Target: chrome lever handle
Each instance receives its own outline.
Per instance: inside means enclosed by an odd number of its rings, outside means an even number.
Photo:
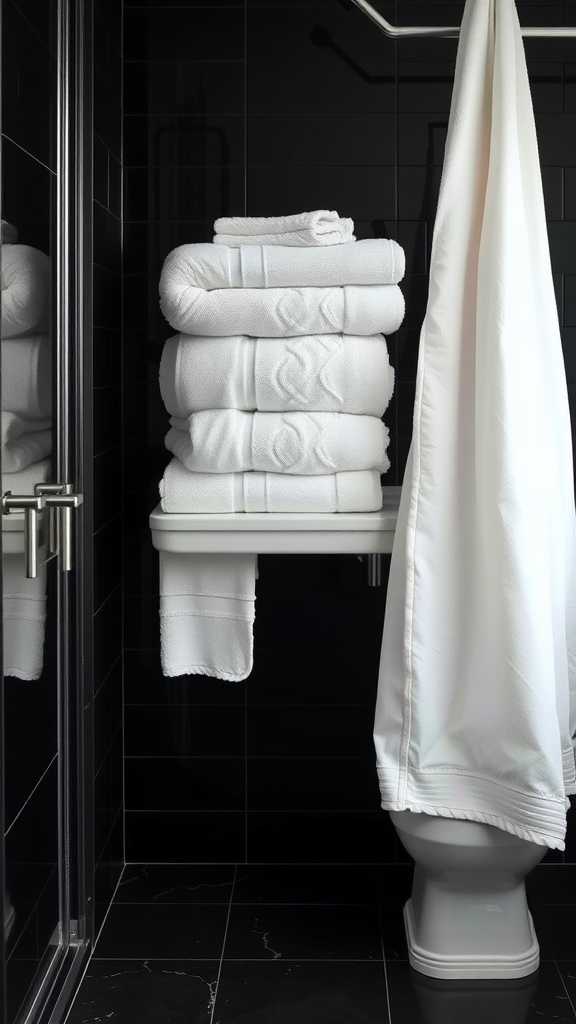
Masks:
[[[83,503],[83,494],[72,494],[72,484],[36,484],[34,490],[36,495],[41,495],[52,516],[52,510],[58,509],[57,532],[58,538],[56,547],[59,555],[59,566],[62,571],[70,571],[72,567],[72,522],[71,515],[72,509],[77,508]]]
[[[45,506],[45,498],[41,495],[13,495],[9,490],[1,498],[3,515],[19,512],[24,512],[24,545],[26,578],[32,579],[37,577],[38,563],[37,559],[38,539],[38,514]]]

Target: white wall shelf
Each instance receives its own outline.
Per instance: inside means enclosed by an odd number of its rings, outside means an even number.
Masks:
[[[401,487],[383,487],[383,508],[379,512],[310,514],[306,513],[239,513],[221,514],[163,513],[159,504],[151,513],[149,519],[153,546],[159,550],[178,552],[255,552],[260,554],[355,553],[390,553],[392,549]]]

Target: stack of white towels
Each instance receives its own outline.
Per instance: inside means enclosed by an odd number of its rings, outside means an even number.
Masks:
[[[404,252],[390,239],[355,240],[352,221],[328,210],[279,218],[220,218],[215,224],[214,243],[181,245],[166,257],[160,281],[160,306],[170,326],[180,333],[166,341],[160,367],[160,390],[171,421],[165,444],[173,455],[160,484],[162,510],[173,513],[287,512],[298,513],[376,511],[382,506],[380,475],[388,469],[388,431],[381,419],[391,399],[394,382],[385,336],[397,330],[404,316],[404,300],[398,285],[404,274]],[[165,676],[200,673],[227,679],[244,679],[251,671],[256,569],[256,555],[177,555],[160,553],[161,659]]]
[[[2,269],[1,351],[2,369],[1,404],[2,488],[14,494],[33,494],[34,484],[49,479],[52,440],[51,349],[49,331],[51,273],[49,256],[30,246],[17,244],[17,232],[13,226],[2,220]],[[38,679],[42,673],[46,606],[46,569],[40,565],[36,579],[25,579],[24,553],[4,551],[2,561],[4,634],[3,638],[4,674],[27,680]]]

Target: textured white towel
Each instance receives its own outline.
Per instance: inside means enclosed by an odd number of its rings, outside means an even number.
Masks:
[[[304,246],[333,245],[354,240],[354,224],[350,218],[341,218],[336,211],[319,210],[292,215],[272,217],[229,217],[217,219],[214,224],[215,235],[214,242],[231,246],[244,244],[272,244],[294,246]]]
[[[195,554],[160,552],[160,595],[161,663],[164,676],[200,674],[232,681],[244,680],[251,671],[253,660],[253,629],[255,598],[256,554]]]
[[[2,283],[1,334],[3,339],[16,337],[31,331],[41,333],[46,332],[49,326],[50,301],[51,289],[49,257],[37,249],[24,245],[9,245],[2,245],[2,260],[1,273]]]
[[[42,674],[46,607],[46,566],[39,566],[36,579],[25,579],[24,553],[3,553],[2,560],[3,606],[3,644],[4,674],[26,680],[38,679]],[[47,481],[50,469],[50,460],[45,460],[19,473],[2,473],[2,484],[3,492],[9,491],[14,494],[33,494],[33,484]],[[23,519],[22,514],[18,514],[18,518]]]
[[[328,475],[306,476],[253,472],[223,474],[189,472],[175,457],[167,466],[159,486],[162,511],[178,513],[284,512],[337,512],[378,511],[382,506],[382,491],[379,472],[373,471],[347,472]]]
[[[310,410],[382,416],[389,404],[394,389],[394,371],[389,362],[387,341],[381,334],[370,336],[320,335],[286,339],[252,338],[244,335],[226,338],[203,338],[180,334],[169,339],[164,346],[159,371],[160,389],[165,406],[171,415],[185,417],[196,411],[211,409],[239,409],[265,412]]]
[[[389,335],[397,330],[404,318],[404,299],[398,285],[373,285],[320,288],[220,289],[209,291],[172,281],[163,271],[160,284],[161,310],[172,328],[183,333],[220,337],[242,334],[258,337],[284,337],[339,333],[367,335],[378,333]]]
[[[576,543],[571,432],[566,383],[549,252],[536,135],[520,27],[513,0],[467,0],[461,29],[453,99],[431,256],[429,300],[421,336],[412,445],[403,486],[388,589],[375,734],[383,806],[488,823],[537,844],[564,850],[567,795],[576,792],[573,740],[576,729]]]
[[[1,411],[16,413],[29,418],[50,418],[52,405],[51,382],[51,365],[52,353],[49,336],[41,334],[23,338],[1,341],[2,374],[1,387]]]
[[[389,439],[388,428],[377,417],[318,412],[259,413],[228,409],[197,412],[186,418],[171,417],[172,428],[165,438],[166,446],[191,472],[232,473],[249,471],[311,475],[373,469],[383,473],[389,469],[390,464],[386,454]]]
[[[184,244],[171,251],[164,261],[161,289],[182,291],[191,285],[208,291],[225,288],[328,287],[350,285],[373,285],[398,284],[404,276],[405,266],[404,250],[392,239],[368,239],[326,249],[318,248],[301,249],[278,246],[251,245],[232,248],[205,243]]]
[[[1,436],[2,466],[5,473],[16,473],[42,460],[50,453],[52,445],[52,427],[50,418],[28,419],[15,413],[2,411],[1,416]]]

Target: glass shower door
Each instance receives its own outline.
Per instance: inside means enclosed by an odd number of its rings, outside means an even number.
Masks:
[[[2,618],[3,868],[4,1011],[6,1024],[47,1021],[57,1016],[90,937],[90,917],[84,882],[86,806],[81,781],[83,760],[82,591],[81,559],[82,511],[81,404],[77,384],[81,370],[80,292],[82,263],[78,249],[82,212],[77,201],[82,109],[82,19],[89,7],[80,0],[2,0],[2,143],[1,158],[2,258],[1,405]]]

